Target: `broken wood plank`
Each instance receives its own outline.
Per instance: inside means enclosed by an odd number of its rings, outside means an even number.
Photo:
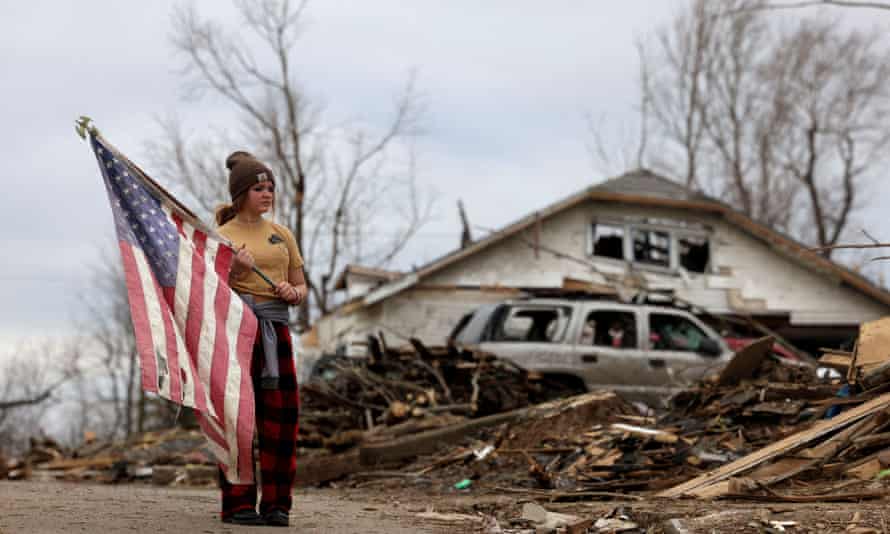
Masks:
[[[860,327],[860,334],[858,340],[855,365],[865,371],[890,361],[890,316],[877,320],[863,323]]]
[[[744,379],[752,377],[768,353],[774,342],[773,336],[766,336],[754,341],[737,352],[719,374],[717,382],[717,386],[727,386],[736,384]]]
[[[734,499],[773,502],[813,503],[826,502],[856,502],[868,499],[881,499],[890,496],[890,491],[886,490],[875,490],[871,491],[867,491],[843,493],[832,493],[821,495],[785,495],[774,492],[770,492],[766,495],[739,493],[726,494],[725,497]]]
[[[672,433],[660,430],[652,429],[620,423],[614,423],[611,428],[639,437],[652,439],[658,442],[669,444],[675,443],[679,440],[678,436]]]
[[[84,467],[91,468],[103,468],[108,467],[121,459],[117,457],[103,456],[101,457],[70,459],[62,459],[41,465],[40,468],[46,470],[64,470]]]
[[[657,494],[658,497],[677,497],[711,485],[747,471],[772,459],[797,449],[830,433],[842,429],[884,409],[890,407],[890,394],[884,394],[861,405],[851,409],[831,419],[817,422],[809,429],[799,432],[728,464],[679,485]]]
[[[819,360],[819,364],[822,366],[834,369],[844,374],[848,372],[851,363],[853,359],[852,356],[841,355],[830,353],[825,353]]]
[[[592,392],[568,398],[466,421],[462,423],[420,433],[381,443],[368,443],[360,446],[360,460],[363,465],[373,465],[379,462],[389,462],[435,452],[441,445],[454,442],[474,431],[504,423],[514,422],[529,419],[544,419],[575,410],[582,410],[587,407],[608,406],[623,402],[612,392]]]

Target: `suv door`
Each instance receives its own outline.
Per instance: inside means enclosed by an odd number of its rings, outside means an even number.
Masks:
[[[649,310],[647,323],[648,343],[652,359],[663,359],[666,371],[665,385],[672,388],[681,388],[703,378],[711,370],[718,368],[725,363],[725,359],[720,356],[707,355],[701,352],[702,340],[710,339],[721,347],[725,347],[711,330],[693,318],[680,313],[664,310]]]
[[[645,398],[652,387],[659,384],[658,373],[649,367],[645,352],[642,348],[641,316],[636,309],[609,305],[592,305],[586,310],[575,347],[576,357],[582,366],[585,379],[591,388],[600,388],[614,390],[629,398]]]
[[[572,345],[565,342],[570,330],[573,308],[567,305],[549,304],[518,303],[504,305],[493,314],[488,328],[479,347],[512,361],[526,369],[550,373],[577,374],[572,368]]]

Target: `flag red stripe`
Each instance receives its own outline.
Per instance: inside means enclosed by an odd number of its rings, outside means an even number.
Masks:
[[[184,343],[189,354],[193,376],[193,381],[196,385],[196,408],[204,413],[208,413],[207,392],[209,384],[205,384],[200,377],[198,357],[198,350],[204,306],[203,276],[205,271],[200,256],[197,251],[198,245],[203,253],[206,237],[204,233],[195,231],[194,236],[198,241],[190,241],[184,232],[182,221],[180,217],[174,213],[173,218],[176,223],[183,240],[187,241],[193,250],[191,261],[188,303],[186,309],[186,317],[179,320],[185,323]]]
[[[234,251],[229,247],[224,244],[220,243],[218,249],[215,264],[215,270],[221,281],[223,283],[228,287],[228,279],[229,273],[234,256]]]
[[[255,422],[255,412],[253,387],[250,375],[252,348],[257,331],[258,324],[255,315],[245,305],[239,332],[236,347],[240,367],[242,371],[239,395],[239,407],[237,423],[238,455],[238,463],[239,477],[243,480],[250,480],[253,475],[252,442]]]
[[[173,221],[177,228],[178,232],[181,236],[185,236],[183,228],[183,223],[182,219],[175,211],[171,211],[171,217]]]
[[[214,320],[217,325],[215,332],[210,380],[211,386],[211,399],[220,419],[220,426],[224,432],[229,433],[225,413],[225,398],[229,367],[229,345],[225,326],[229,311],[231,290],[220,280],[214,299]]]
[[[203,262],[203,252],[207,236],[201,232],[195,231],[194,236],[194,252],[192,258],[190,291],[185,335],[186,347],[190,354],[197,355],[201,326],[204,319],[203,315],[204,305],[204,286],[203,281],[205,273],[205,268]]]
[[[170,376],[170,400],[180,404],[182,400],[182,379],[177,346],[175,329],[172,318],[172,311],[166,299],[165,291],[159,285],[153,273],[150,274],[151,281],[157,296],[161,316],[163,323],[168,365]]]
[[[142,387],[146,392],[158,393],[157,364],[153,340],[151,336],[151,329],[147,315],[147,308],[144,297],[141,280],[131,246],[124,241],[119,241],[119,245],[124,268],[129,305],[135,334],[137,351],[140,357],[142,372]]]

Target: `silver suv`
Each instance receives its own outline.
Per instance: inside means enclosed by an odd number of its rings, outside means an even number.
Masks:
[[[472,345],[511,361],[528,370],[575,384],[578,389],[611,389],[630,399],[650,401],[664,398],[726,364],[733,354],[723,339],[712,329],[690,313],[676,308],[605,301],[533,298],[526,300],[513,300],[481,307],[461,319],[449,339],[459,345]]]

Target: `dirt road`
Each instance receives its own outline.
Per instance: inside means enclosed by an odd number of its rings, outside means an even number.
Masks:
[[[297,489],[290,529],[270,527],[242,527],[223,524],[218,520],[218,495],[215,489],[160,488],[142,485],[99,485],[29,482],[0,482],[0,534],[87,533],[216,533],[269,532],[399,534],[489,534],[493,532],[512,534],[535,532],[535,525],[521,520],[523,503],[534,501],[534,497],[475,490],[461,493],[428,491],[415,488],[380,487],[359,489]],[[537,499],[548,510],[589,520],[622,516],[639,526],[634,532],[654,534],[711,534],[715,533],[752,534],[780,531],[780,526],[795,534],[878,534],[890,532],[889,500],[857,503],[817,503],[807,504],[704,501],[686,499],[557,503]]]
[[[221,523],[218,517],[218,495],[216,490],[165,488],[131,485],[120,486],[29,482],[0,482],[0,534],[87,533],[111,534],[120,533],[210,533],[271,532],[366,533],[373,534],[396,533],[439,533],[460,531],[420,520],[416,516],[420,509],[415,505],[401,505],[398,501],[386,503],[364,502],[330,490],[299,491],[291,518],[291,528],[231,526]]]

